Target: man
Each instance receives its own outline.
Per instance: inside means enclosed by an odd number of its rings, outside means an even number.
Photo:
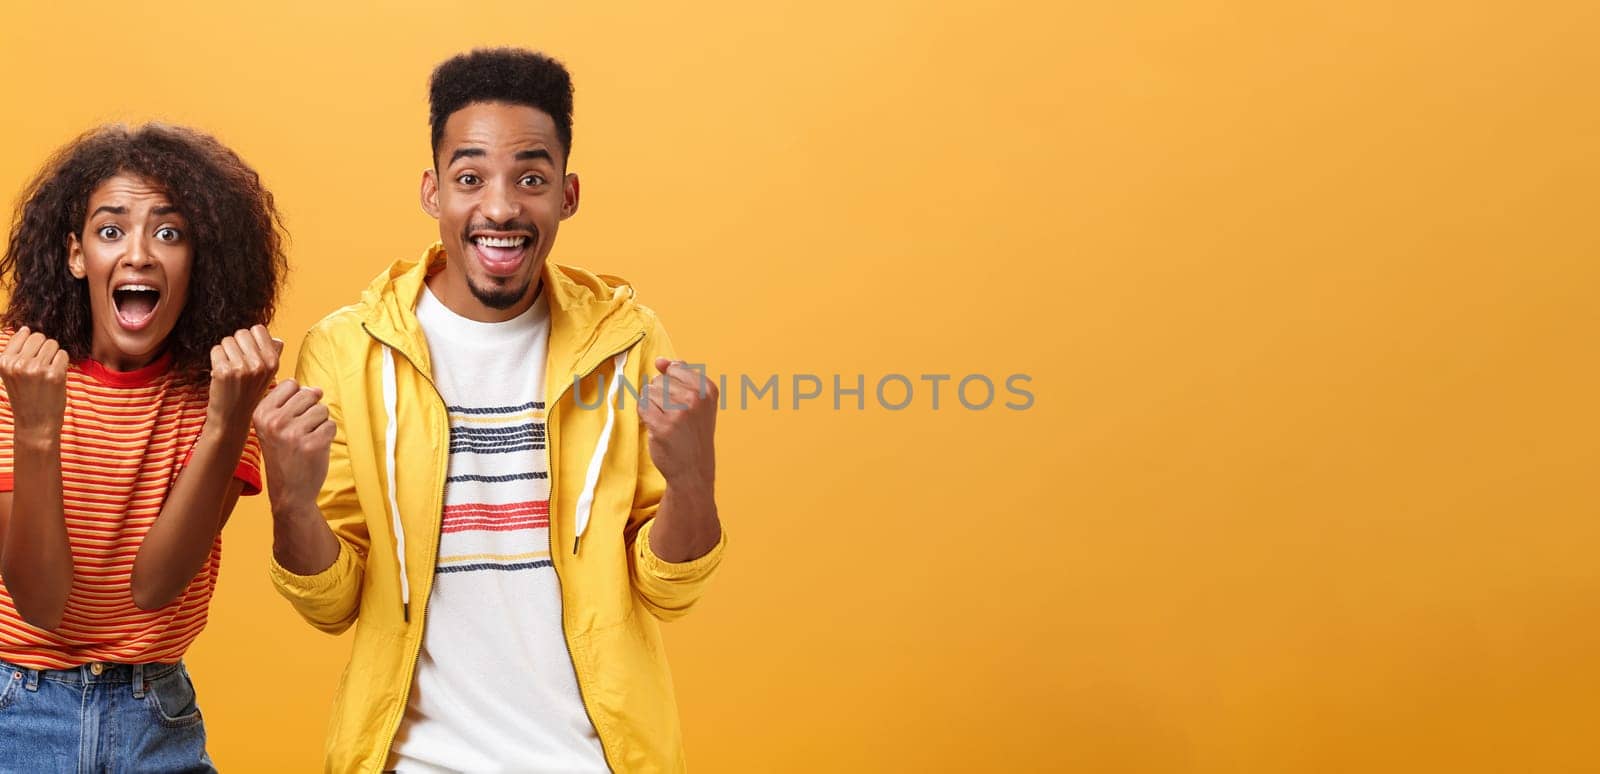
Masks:
[[[660,322],[621,280],[546,262],[560,223],[579,208],[579,178],[565,169],[571,146],[572,86],[563,65],[535,52],[497,48],[458,56],[437,67],[430,82],[433,164],[421,177],[422,208],[439,221],[440,239],[418,262],[399,261],[377,277],[357,304],[336,311],[309,330],[295,376],[268,393],[255,416],[266,459],[274,520],[273,583],[309,623],[332,634],[356,626],[351,662],[338,691],[326,765],[333,771],[681,771],[685,766],[671,680],[655,620],[680,617],[695,603],[720,561],[725,544],[713,497],[716,390],[703,374],[676,360]]]

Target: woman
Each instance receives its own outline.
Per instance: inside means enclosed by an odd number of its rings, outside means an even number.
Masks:
[[[190,129],[152,124],[92,130],[57,153],[24,193],[0,270],[10,294],[0,333],[0,737],[0,771],[122,770],[211,771],[203,725],[182,656],[203,628],[220,561],[220,533],[239,496],[261,491],[259,450],[249,425],[252,409],[274,376],[280,344],[266,333],[286,266],[274,201],[251,168],[215,139]]]

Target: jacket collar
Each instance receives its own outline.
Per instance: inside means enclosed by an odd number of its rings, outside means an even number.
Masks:
[[[546,261],[541,275],[551,314],[547,379],[552,400],[557,399],[576,375],[588,374],[608,357],[631,346],[648,332],[646,315],[634,300],[634,290],[620,279]],[[398,351],[431,379],[431,362],[426,341],[414,311],[427,277],[443,268],[447,258],[442,243],[435,242],[418,260],[398,260],[373,280],[362,294],[359,317],[369,334]]]

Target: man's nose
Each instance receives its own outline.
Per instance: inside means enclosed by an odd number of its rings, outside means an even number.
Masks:
[[[514,192],[502,184],[491,184],[483,197],[483,215],[492,221],[501,224],[515,220],[522,212],[522,206],[518,202]]]

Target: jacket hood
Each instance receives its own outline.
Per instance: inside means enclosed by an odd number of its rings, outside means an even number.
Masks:
[[[636,292],[624,279],[546,260],[540,275],[551,313],[549,351],[552,377],[570,379],[573,374],[587,374],[604,359],[642,337],[654,324],[654,312],[636,302]],[[363,292],[357,307],[362,323],[372,335],[401,352],[426,372],[431,373],[427,348],[414,312],[427,277],[442,269],[448,259],[442,243],[435,242],[416,260],[397,260],[375,278]]]

